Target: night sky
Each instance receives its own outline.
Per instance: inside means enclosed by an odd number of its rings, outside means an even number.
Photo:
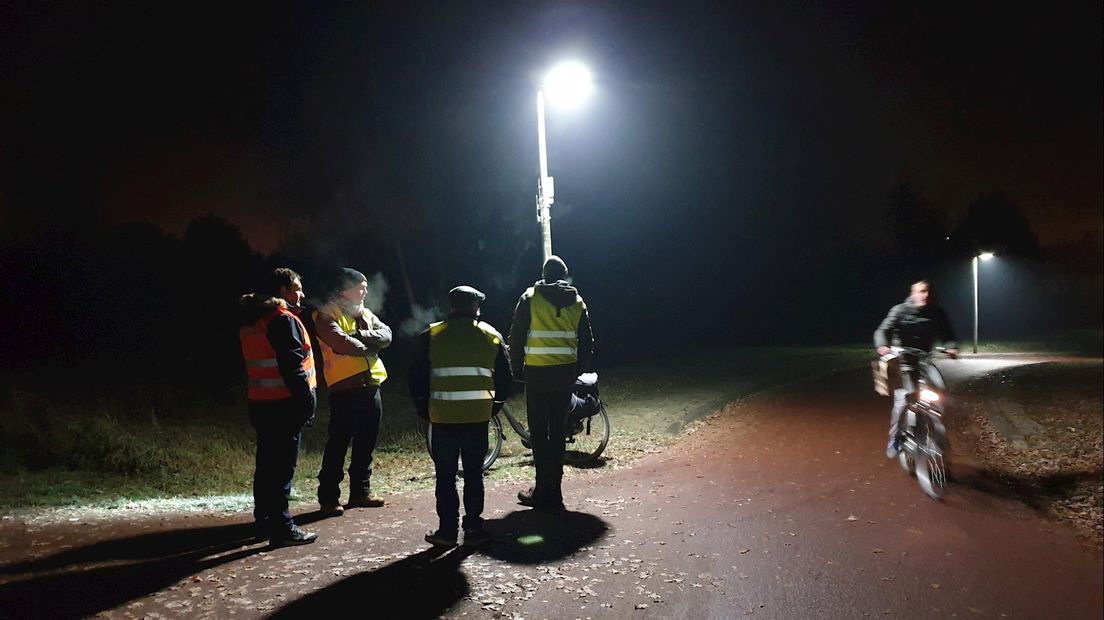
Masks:
[[[540,267],[534,204],[538,163],[534,96],[538,76],[560,58],[578,58],[595,73],[596,91],[580,108],[548,111],[549,166],[558,190],[553,213],[554,250],[568,261],[606,339],[635,340],[636,327],[696,323],[704,331],[729,328],[782,341],[866,337],[887,306],[903,297],[913,274],[894,270],[895,241],[886,224],[890,195],[904,184],[951,230],[979,196],[999,191],[1024,214],[1043,247],[1101,237],[1104,226],[1101,3],[1002,3],[464,2],[316,3],[50,3],[1,1],[0,6],[0,239],[15,243],[59,226],[94,231],[133,221],[150,222],[178,236],[197,215],[214,214],[237,224],[253,249],[301,260],[346,262],[390,255],[349,250],[357,238],[329,244],[315,236],[350,218],[364,224],[363,244],[402,243],[418,303],[431,303],[461,280],[499,296],[492,316],[503,315]],[[844,327],[807,328],[846,296],[846,312],[867,308]],[[398,294],[394,264],[353,264],[384,275]]]

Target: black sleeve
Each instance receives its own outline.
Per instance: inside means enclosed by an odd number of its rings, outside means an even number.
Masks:
[[[874,342],[875,348],[883,346],[891,346],[892,331],[896,328],[896,324],[898,319],[898,310],[899,306],[893,306],[890,310],[885,318],[876,330],[874,334]]]
[[[584,302],[582,315],[577,330],[578,351],[577,352],[577,369],[579,373],[591,372],[594,361],[594,339],[588,311],[586,304]]]
[[[508,339],[510,366],[514,377],[520,380],[524,380],[524,349],[526,344],[530,322],[530,299],[524,293],[519,300],[514,312]]]
[[[415,411],[420,417],[428,418],[430,389],[429,331],[427,330],[418,335],[415,345],[415,354],[408,376],[408,382],[409,392],[415,406]]]
[[[308,376],[303,367],[303,362],[306,356],[305,344],[305,336],[299,326],[299,322],[292,317],[282,315],[270,320],[266,335],[276,352],[278,367],[282,378],[292,394],[293,399],[312,409],[309,415],[313,415],[314,398],[313,391],[308,382]]]
[[[503,402],[507,400],[512,396],[513,386],[513,376],[511,371],[508,350],[504,343],[500,343],[498,347],[498,352],[496,356],[494,372],[495,396],[496,401]]]

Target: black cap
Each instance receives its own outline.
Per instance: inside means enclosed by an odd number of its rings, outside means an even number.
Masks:
[[[466,285],[462,285],[454,288],[449,291],[448,296],[450,307],[455,308],[463,308],[468,306],[472,303],[479,303],[485,299],[485,294],[474,288]]]
[[[551,283],[565,278],[568,272],[568,268],[563,260],[557,256],[552,255],[544,263],[542,271],[542,275],[545,282]]]

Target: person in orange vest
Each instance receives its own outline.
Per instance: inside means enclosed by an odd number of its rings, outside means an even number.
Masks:
[[[525,382],[527,410],[535,470],[535,485],[518,493],[518,499],[521,504],[554,513],[563,513],[564,507],[561,486],[566,439],[566,418],[571,409],[574,386],[578,375],[589,371],[593,359],[594,340],[587,307],[577,290],[566,281],[568,270],[563,260],[554,255],[548,258],[542,268],[542,278],[522,294],[515,309],[509,336],[509,351],[512,374]]]
[[[254,513],[259,535],[268,537],[273,546],[307,544],[316,541],[317,534],[299,529],[290,515],[288,503],[297,460],[302,429],[315,415],[317,382],[310,338],[304,325],[288,308],[287,302],[280,298],[248,293],[241,298],[243,314],[239,336],[248,380],[248,404],[250,421],[257,434],[256,463],[253,483]],[[295,282],[301,291],[301,282],[297,275],[290,271]]]
[[[313,314],[323,361],[323,375],[329,390],[330,416],[327,441],[319,474],[318,499],[322,516],[337,516],[343,514],[345,508],[384,506],[383,498],[371,492],[372,462],[382,416],[380,386],[387,377],[386,369],[378,353],[391,344],[392,332],[364,303],[368,288],[367,278],[359,271],[344,267],[339,274],[337,290],[330,295],[328,301]],[[351,443],[352,451],[349,466],[349,499],[343,508],[340,502],[340,484],[344,476],[342,469]]]
[[[483,526],[482,514],[484,506],[483,461],[488,449],[488,424],[495,409],[511,395],[512,379],[504,339],[492,326],[479,320],[479,305],[486,295],[469,286],[457,286],[448,293],[450,312],[447,320],[431,324],[418,338],[415,359],[409,373],[409,389],[418,415],[429,421],[431,451],[436,473],[435,497],[439,528],[424,537],[427,542],[439,547],[454,547],[457,543],[460,518],[456,482],[458,459],[463,465],[464,547],[476,547],[491,539]]]

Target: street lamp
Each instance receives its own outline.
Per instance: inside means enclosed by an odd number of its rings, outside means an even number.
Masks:
[[[995,255],[991,252],[982,252],[974,256],[972,260],[973,282],[974,304],[973,343],[973,353],[977,355],[978,349],[978,332],[979,300],[978,273],[979,261],[986,261],[992,259]]]
[[[575,62],[560,64],[552,69],[540,85],[537,94],[537,112],[540,171],[537,200],[538,220],[541,226],[543,252],[542,265],[552,254],[550,216],[550,207],[554,200],[554,187],[553,178],[548,175],[546,145],[545,116],[545,102],[546,94],[553,102],[571,105],[584,99],[591,90],[591,76],[585,66]]]

